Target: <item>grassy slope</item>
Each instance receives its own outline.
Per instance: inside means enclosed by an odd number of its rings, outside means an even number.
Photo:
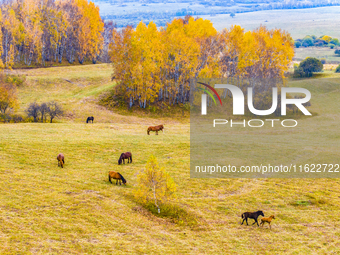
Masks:
[[[50,124],[0,124],[0,253],[7,253],[87,253],[92,254],[121,252],[128,253],[202,253],[275,254],[280,253],[295,254],[340,252],[340,224],[338,216],[340,208],[339,196],[340,180],[333,179],[190,179],[189,125],[175,120],[163,119],[158,120],[118,115],[95,105],[96,97],[102,92],[113,86],[109,79],[110,68],[104,65],[28,70],[22,71],[28,74],[28,86],[19,89],[22,110],[31,100],[44,101],[52,99],[60,101],[71,114],[60,123]],[[178,203],[199,218],[199,226],[180,226],[154,216],[141,208],[131,197],[136,184],[136,172],[143,167],[150,154],[155,154],[161,164],[174,178],[178,186]],[[319,126],[329,126],[330,132],[323,135],[333,140],[332,153],[339,155],[338,136],[339,110],[339,75],[326,76],[316,79],[294,81],[293,85],[310,89],[313,96],[311,111],[318,112],[319,116],[303,120],[312,133],[320,135]],[[262,209],[266,215],[275,214],[272,230],[240,225],[240,216],[243,211]],[[106,178],[109,170],[120,171],[128,181],[127,187],[112,186]],[[166,123],[166,131],[158,136],[145,134],[147,125],[159,122]],[[132,151],[134,164],[117,166],[118,155],[124,151]],[[310,160],[319,155],[312,150],[307,150],[302,153],[297,152],[296,159]],[[64,152],[66,164],[64,169],[57,168],[56,156],[60,152]],[[84,125],[84,118],[90,114],[95,116],[95,124]],[[324,140],[317,137],[320,147],[318,152],[326,155]],[[239,150],[238,159],[248,158],[247,151]],[[282,157],[282,151],[274,150],[271,157]],[[303,136],[303,131],[295,137],[300,143]],[[67,79],[79,85],[72,84],[61,79]],[[235,149],[240,145],[234,143]]]

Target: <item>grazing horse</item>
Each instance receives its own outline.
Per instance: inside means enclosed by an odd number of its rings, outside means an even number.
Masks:
[[[118,172],[110,171],[109,174],[109,179],[110,183],[112,183],[111,178],[114,179],[116,179],[116,186],[119,181],[120,186],[121,184],[121,180],[125,186],[126,185],[126,181],[127,182],[123,176]]]
[[[242,225],[245,220],[248,226],[248,218],[254,219],[256,221],[252,224],[253,226],[256,222],[259,227],[259,225],[257,219],[260,215],[264,216],[263,212],[261,211],[259,211],[255,212],[246,212],[241,215],[241,216],[243,220],[241,224]]]
[[[125,165],[125,159],[128,159],[128,163],[132,163],[132,156],[131,152],[125,152],[127,153],[122,153],[118,161],[119,166],[122,162],[122,160]]]
[[[88,117],[86,121],[86,123],[89,123],[91,120],[93,124],[94,118],[93,116],[90,117]]]
[[[64,160],[64,156],[61,152],[60,155],[59,153],[57,157],[58,163],[58,168],[60,165],[63,169],[63,165],[65,164]]]
[[[274,215],[269,216],[271,217],[265,217],[261,218],[261,223],[259,224],[263,227],[266,222],[269,224],[271,230],[271,223],[272,219],[275,219]]]
[[[156,135],[158,135],[158,131],[162,131],[163,132],[164,127],[163,125],[160,125],[156,126],[152,126],[148,127],[147,132],[148,135],[150,135],[150,131],[155,131],[156,133]]]

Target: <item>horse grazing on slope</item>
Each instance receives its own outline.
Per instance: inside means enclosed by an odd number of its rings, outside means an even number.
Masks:
[[[86,123],[89,123],[91,120],[93,124],[94,118],[93,116],[90,117],[88,117],[86,121]]]
[[[122,162],[125,164],[125,159],[128,159],[128,163],[132,163],[132,156],[131,152],[125,152],[127,153],[122,153],[118,161],[119,166]]]
[[[64,156],[61,152],[60,155],[59,153],[57,157],[58,163],[58,168],[60,165],[62,169],[64,164],[65,164],[64,160]]]
[[[252,224],[253,226],[256,222],[259,227],[259,225],[257,219],[260,215],[264,216],[263,212],[261,211],[259,211],[255,212],[246,212],[241,215],[241,216],[243,220],[241,224],[242,225],[245,220],[248,226],[248,218],[254,219],[256,221]]]
[[[120,186],[122,181],[124,185],[126,185],[126,181],[127,182],[123,176],[119,173],[118,172],[110,171],[109,174],[109,179],[110,183],[112,183],[111,178],[114,179],[116,179],[116,186],[119,181]]]
[[[148,127],[147,132],[148,135],[150,135],[150,131],[155,131],[156,133],[156,135],[158,135],[158,131],[162,131],[163,132],[164,127],[163,125],[160,125],[156,126],[152,126]]]

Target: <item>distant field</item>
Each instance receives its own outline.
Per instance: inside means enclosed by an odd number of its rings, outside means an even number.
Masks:
[[[137,116],[122,116],[97,105],[98,96],[115,85],[109,80],[111,69],[107,64],[17,71],[28,75],[27,85],[18,89],[21,102],[21,113],[32,99],[38,102],[54,99],[62,104],[70,114],[55,124],[42,123],[0,124],[0,254],[133,254],[206,254],[323,254],[340,253],[340,220],[339,179],[191,179],[189,174],[190,156],[190,128],[188,120],[141,118]],[[255,135],[253,130],[236,129],[230,133],[230,161],[254,163],[261,162],[261,153],[266,159],[275,158],[277,163],[281,161],[324,163],[340,154],[339,118],[340,75],[328,72],[312,79],[297,79],[290,85],[307,88],[312,92],[311,109],[317,116],[300,120],[301,126],[292,132],[290,141],[281,129],[274,131],[270,128],[265,128]],[[176,224],[167,219],[159,218],[142,208],[131,195],[136,186],[136,172],[144,167],[150,154],[155,155],[159,162],[173,177],[177,185],[178,205],[197,217],[198,224],[192,226]],[[263,209],[266,216],[272,214],[276,216],[271,229],[240,225],[241,212]],[[120,171],[128,182],[126,187],[113,185],[108,182],[108,170]],[[126,150],[133,153],[133,164],[117,165],[118,155]],[[146,135],[146,129],[149,124],[165,123],[165,133]],[[58,168],[56,157],[59,152],[65,153],[65,169]],[[85,124],[85,117],[91,114],[95,117],[95,124]]]
[[[326,63],[340,63],[340,56],[335,54],[334,53],[335,49],[326,48],[320,47],[309,47],[305,48],[301,47],[295,49],[295,55],[294,60],[300,61],[308,57],[314,57],[320,59],[324,58],[326,59]]]
[[[248,13],[237,13],[233,19],[228,15],[204,16],[201,17],[212,21],[216,29],[221,30],[225,28],[229,28],[232,25],[239,25],[247,30],[251,30],[261,25],[265,25],[269,28],[280,28],[288,31],[294,39],[302,38],[307,35],[315,35],[318,37],[325,34],[333,37],[340,38],[340,7],[327,7],[303,9],[295,9],[259,11]]]

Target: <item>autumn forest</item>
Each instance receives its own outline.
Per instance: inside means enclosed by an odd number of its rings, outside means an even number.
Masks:
[[[12,1],[1,4],[0,23],[1,27],[0,36],[2,43],[0,47],[1,58],[0,62],[1,68],[10,69],[16,65],[21,67],[38,66],[46,66],[46,63],[84,63],[84,61],[95,63],[99,60],[103,62],[111,62],[113,66],[113,74],[112,79],[116,81],[115,94],[129,107],[136,106],[142,108],[160,102],[164,106],[183,105],[189,102],[190,83],[192,79],[217,77],[230,78],[236,77],[245,80],[248,84],[261,92],[265,90],[263,79],[274,81],[273,87],[284,82],[284,76],[294,55],[294,42],[288,32],[277,29],[269,30],[263,26],[247,32],[239,26],[233,26],[220,32],[215,29],[210,21],[189,16],[173,20],[164,27],[159,28],[153,21],[146,25],[141,21],[137,27],[128,26],[122,29],[117,29],[112,21],[104,23],[99,14],[99,8],[94,3],[83,0],[51,1],[24,0],[26,1]]]
[[[262,26],[253,31],[246,32],[239,26],[233,26],[220,32],[216,31],[211,22],[200,18],[187,17],[174,20],[165,27],[160,29],[152,22],[147,26],[142,22],[134,29],[128,26],[120,31],[114,30],[112,42],[109,47],[109,52],[114,68],[113,78],[117,80],[116,92],[122,96],[128,103],[130,107],[136,105],[142,108],[160,101],[167,106],[178,104],[184,104],[189,101],[190,83],[191,79],[216,77],[231,78],[236,77],[245,80],[247,84],[262,92],[267,89],[263,86],[263,80],[275,82],[271,85],[283,84],[285,74],[294,55],[293,40],[287,32],[277,29],[269,30]]]
[[[85,0],[77,0],[57,1],[45,0],[41,1],[33,0],[28,0],[22,1],[18,1],[10,1],[1,5],[0,20],[0,38],[2,42],[0,46],[0,52],[2,56],[0,61],[0,65],[8,69],[12,68],[15,63],[21,63],[25,66],[44,66],[46,62],[62,62],[65,58],[70,64],[77,60],[82,64],[86,57],[95,63],[103,46],[103,38],[104,24],[99,14],[99,8],[92,3]]]

